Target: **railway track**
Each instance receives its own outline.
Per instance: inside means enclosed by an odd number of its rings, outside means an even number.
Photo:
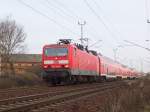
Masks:
[[[38,93],[37,94],[48,92],[51,91],[55,91],[62,90],[68,88],[68,89],[73,87],[69,86],[65,87],[67,86],[62,86],[56,87],[58,86],[54,87],[40,86],[34,86],[32,87],[21,87],[15,88],[5,89],[1,89],[0,92],[0,99],[4,99],[13,97],[17,97],[26,95],[30,94],[29,95]],[[77,85],[76,87],[78,87]]]
[[[45,86],[36,86],[34,87],[21,87],[8,89],[0,90],[0,99],[3,99],[13,97],[21,96],[29,94],[33,94],[35,92],[36,93],[40,93],[44,92],[49,91],[49,88]]]
[[[91,88],[92,86],[93,88],[98,86],[96,85],[99,85],[99,87],[106,86],[110,84],[105,83],[107,84],[100,84],[102,85],[98,84],[95,84],[91,86],[90,84],[91,87],[86,87],[85,84],[83,88],[83,86],[74,88],[75,89],[69,88],[66,90],[58,90],[54,91],[46,92],[40,94],[36,94],[36,93],[32,95],[28,95],[24,96],[11,98],[5,99],[0,100],[0,105],[12,103],[15,103],[19,101],[19,102],[27,100],[32,100],[40,98],[48,97],[61,94],[69,92],[77,91]]]
[[[66,89],[72,89],[72,87],[77,88],[84,87],[88,86],[88,87],[92,85],[93,87],[93,84],[95,85],[95,83],[94,83],[92,84],[82,84],[76,85],[60,86],[52,86],[54,87],[41,86],[25,87],[12,88],[8,89],[0,89],[0,99],[5,99],[15,97],[19,97],[27,95],[40,94],[47,92],[54,91],[58,91]]]
[[[65,90],[63,91],[47,92],[43,94],[38,94],[25,96],[13,98],[2,100],[0,102],[0,112],[28,112],[32,110],[37,111],[42,107],[50,106],[50,105],[58,103],[63,103],[63,102],[79,98],[84,96],[84,97],[95,94],[102,92],[104,92],[124,85],[124,83],[120,82],[110,82],[112,83],[104,84],[98,84],[93,86],[87,87],[78,88],[74,89]]]

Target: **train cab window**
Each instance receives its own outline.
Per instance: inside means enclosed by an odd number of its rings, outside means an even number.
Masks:
[[[44,51],[46,56],[66,56],[68,53],[68,49],[66,48],[46,48],[45,51]]]

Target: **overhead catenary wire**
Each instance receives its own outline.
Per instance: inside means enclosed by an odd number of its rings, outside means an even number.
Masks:
[[[143,60],[148,63],[149,65],[150,63],[150,61],[145,59]]]
[[[62,9],[62,8],[52,5],[50,1],[49,0],[45,0],[49,6],[49,7],[53,7],[58,10],[60,10],[58,11],[69,17],[74,19],[78,19],[76,18],[72,15],[63,10]],[[55,2],[57,3],[56,0],[52,1]],[[62,15],[62,14],[61,13],[61,15]]]
[[[47,5],[45,4],[43,4],[44,6],[50,9],[50,11],[53,11],[56,15],[58,13],[60,17],[60,15],[63,17],[68,16],[72,19],[74,19],[76,18],[72,15],[65,14],[67,13],[61,9],[62,8],[55,6],[57,5],[52,5],[50,1],[48,0],[43,0],[46,1]],[[65,22],[71,23],[73,22],[69,19],[64,19],[67,21]],[[54,11],[56,10],[55,9],[59,10],[59,12]],[[63,19],[63,18],[62,17],[62,19]]]
[[[75,12],[71,10],[66,6],[63,3],[61,3],[61,1],[58,1],[58,0],[54,0],[52,2],[55,2],[55,4],[57,4],[58,5],[58,7],[55,7],[64,13],[67,13],[73,19],[83,20],[83,18],[79,17]],[[93,26],[90,25],[90,24],[88,24],[89,27],[88,28],[90,28],[90,30],[88,32],[90,32],[90,34],[92,37],[95,37],[95,36],[101,37],[98,31],[98,32],[95,30],[93,31]],[[46,0],[46,1],[51,2],[49,0]],[[61,10],[61,9],[64,9],[64,11]],[[61,9],[60,9],[61,6]],[[94,33],[94,32],[96,32]],[[68,12],[68,13],[67,12]],[[91,31],[92,31],[92,32]]]
[[[82,20],[84,19],[78,16],[66,6],[64,4],[57,0],[53,0],[54,3],[60,6],[56,8],[58,8],[62,7],[63,10],[64,8],[64,12],[68,12],[68,13],[70,16],[71,17],[75,19],[79,19]],[[50,0],[46,0],[48,1]]]
[[[150,51],[150,49],[145,47],[133,42],[126,40],[124,40],[124,41],[133,45],[144,49],[148,51]]]
[[[97,13],[88,2],[89,1],[85,0],[84,1],[86,5],[97,18],[100,22],[101,23],[102,23],[105,28],[109,33],[112,37],[113,38],[118,42],[118,41],[115,35],[114,36],[114,32],[113,34],[112,32],[105,22],[103,21],[102,17],[97,14]]]
[[[67,27],[61,24],[52,18],[51,18],[47,15],[43,13],[35,8],[34,8],[30,5],[26,3],[21,0],[17,0],[18,2],[25,6],[29,8],[36,13],[42,16],[52,22],[56,24],[63,29],[65,29],[73,34],[77,36],[79,36],[79,35],[71,30]]]
[[[44,0],[47,2],[48,5],[49,6],[47,7],[51,9],[52,7],[58,10],[59,10],[59,15],[61,15],[63,17],[68,16],[69,18],[69,19],[64,19],[67,21],[65,22],[72,23],[73,23],[70,19],[70,18],[74,20],[77,21],[78,20],[75,16],[71,15],[68,13],[65,12],[68,10],[64,11],[59,7],[52,5],[51,6],[51,2],[48,0]],[[56,13],[55,10],[50,10],[53,11]],[[63,19],[63,18],[62,17],[62,19]]]
[[[147,23],[150,18],[149,11],[149,7],[148,0],[145,0],[145,7],[146,15]]]
[[[81,19],[82,20],[82,18],[80,17],[76,13],[74,13],[75,12],[69,9],[70,8],[64,5],[63,3],[61,3],[61,1],[58,1],[58,0],[53,0],[53,1],[51,1],[51,2],[53,2],[58,5],[57,6],[55,6],[56,9],[59,9],[59,11],[61,11],[63,14],[68,15],[69,14],[69,17],[71,17],[72,19]],[[93,31],[93,27],[90,24],[86,25],[90,27],[90,31],[87,32],[90,32],[91,37],[92,36],[92,38],[96,36],[100,37],[101,40],[101,36],[99,35],[99,32],[97,32],[95,30]],[[49,2],[48,4],[50,5],[52,5],[50,4],[50,0],[45,0],[46,2]],[[111,43],[110,44],[107,44],[109,47],[113,47],[111,46]],[[62,9],[65,9],[62,11]],[[65,14],[66,12],[67,14]],[[94,33],[94,32],[96,32]],[[92,40],[90,39],[90,40]],[[110,42],[108,41],[108,42]],[[53,6],[54,7],[54,6]],[[61,8],[60,7],[61,7]],[[68,12],[68,13],[67,12]],[[92,32],[91,31],[92,31]]]
[[[71,16],[68,15],[62,10],[60,8],[53,5],[52,5],[50,1],[46,0],[43,0],[47,2],[46,3],[45,5],[43,1],[43,4],[42,5],[47,8],[51,10],[48,10],[52,12],[56,14],[54,15],[58,15],[62,17],[61,19],[62,19],[66,21],[67,22],[72,24],[74,22],[70,20],[71,17]],[[67,17],[69,16],[70,17],[68,20],[68,18],[66,20],[66,15]],[[63,18],[64,18],[65,19],[63,19]]]
[[[68,19],[67,20],[68,23],[72,23],[73,22],[69,19],[75,20],[79,18],[82,19],[72,11],[68,9],[70,8],[66,8],[68,7],[63,5],[65,4],[61,4],[63,3],[56,1],[58,2],[54,1],[53,2],[55,3],[55,5],[52,5],[51,1],[52,3],[52,1],[48,0],[43,0],[46,1],[47,5],[46,4],[42,4],[45,6],[50,9],[52,9],[49,11],[53,11],[56,15],[58,13],[54,10],[56,9],[59,10],[59,17],[60,15],[64,17],[67,16],[70,18]],[[91,37],[95,37],[96,34],[94,33],[95,31],[93,33],[91,32],[93,29],[89,31],[88,32]],[[88,26],[90,26],[89,23]],[[95,34],[94,36],[92,35]],[[99,34],[98,36],[100,37]],[[89,40],[91,40],[90,38]],[[63,9],[65,10],[62,10]]]
[[[39,10],[26,3],[21,0],[18,0],[18,2],[30,9],[36,13],[42,16],[52,22],[56,24],[63,29],[65,29],[70,32],[77,36],[79,36],[79,35],[71,30],[67,27],[61,24],[54,19],[50,17],[46,14]]]
[[[97,0],[92,0],[96,6],[101,12],[101,16],[106,20],[107,20],[108,23],[111,24],[111,25],[114,30],[118,35],[122,37],[122,36],[119,31],[118,31],[114,25],[113,23],[112,25],[112,22],[108,19],[109,18],[105,16],[103,12],[103,10],[100,4],[95,1]],[[122,41],[117,35],[116,38],[121,40]],[[102,15],[102,13],[103,13],[103,14]]]

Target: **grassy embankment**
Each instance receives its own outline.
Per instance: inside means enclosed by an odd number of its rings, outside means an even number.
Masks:
[[[108,94],[108,96],[105,101],[105,102],[101,111],[104,112],[150,112],[150,76],[149,76],[136,80],[135,83],[131,84],[126,88],[124,90],[124,88],[117,91],[111,92],[113,93]]]
[[[0,89],[8,88],[17,87],[28,86],[41,85],[45,83],[43,82],[41,76],[40,78],[41,69],[39,68],[31,68],[31,69],[25,72],[18,74],[16,73],[15,75],[13,74],[8,75],[6,74],[0,76]]]

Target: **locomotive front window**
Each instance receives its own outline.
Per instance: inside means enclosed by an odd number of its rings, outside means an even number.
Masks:
[[[46,48],[45,51],[45,55],[48,56],[66,56],[68,53],[68,49],[66,48]]]

